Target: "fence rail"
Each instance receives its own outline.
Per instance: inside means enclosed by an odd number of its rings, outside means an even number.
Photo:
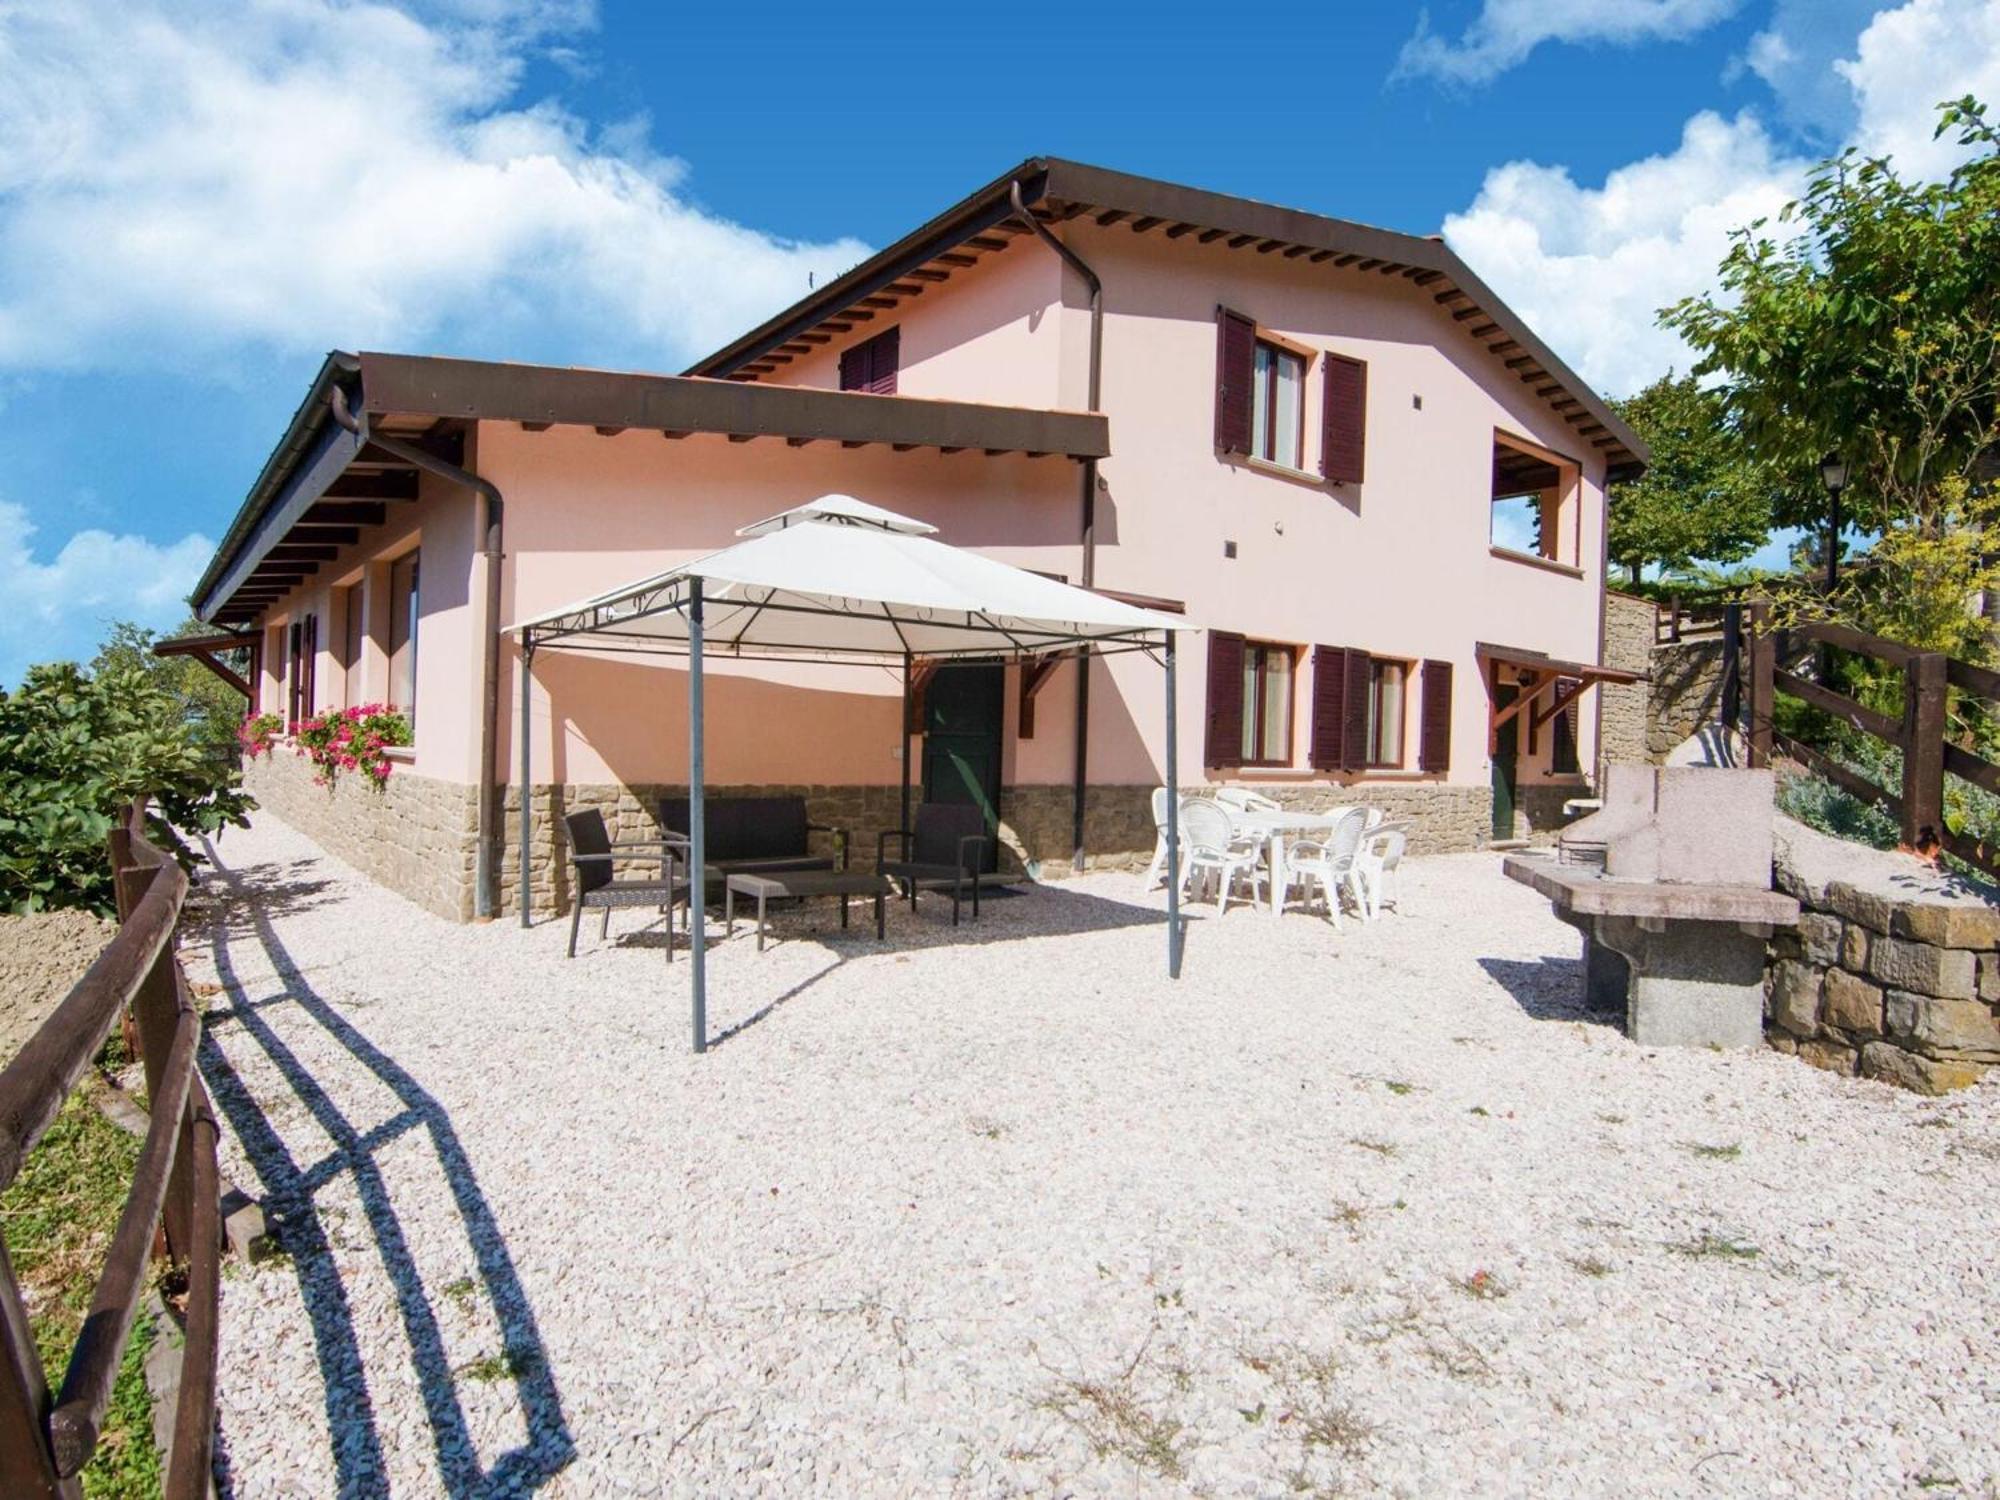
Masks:
[[[12,1181],[121,1017],[132,1014],[147,1083],[150,1122],[132,1184],[59,1390],[52,1397],[12,1266],[0,1242],[0,1495],[23,1498],[80,1496],[79,1473],[94,1452],[157,1240],[186,1269],[185,1350],[165,1482],[167,1500],[198,1500],[211,1487],[221,1239],[216,1122],[195,1068],[201,1024],[176,957],[173,938],[189,882],[172,858],[145,839],[142,801],[108,840],[121,924],[115,938],[0,1075],[0,1190]]]
[[[1724,638],[1739,640],[1748,665],[1736,658],[1725,664],[1725,682],[1747,683],[1746,731],[1751,765],[1767,765],[1774,751],[1790,756],[1854,796],[1884,809],[1898,821],[1902,847],[1929,858],[1944,853],[2000,877],[2000,848],[1950,829],[1944,818],[1945,776],[1950,775],[2000,794],[2000,765],[1949,738],[1949,691],[2000,703],[2000,673],[1831,622],[1808,622],[1774,629],[1767,601],[1730,606]],[[1898,788],[1883,787],[1832,757],[1828,747],[1780,731],[1772,720],[1779,692],[1902,752],[1902,776]],[[1868,657],[1900,673],[1903,682],[1901,716],[1886,714],[1828,687],[1824,669],[1817,680],[1794,669],[1816,650],[1824,665],[1834,649]],[[1735,722],[1734,697],[1724,719]]]

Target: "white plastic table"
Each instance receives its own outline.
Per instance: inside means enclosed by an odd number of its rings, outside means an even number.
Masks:
[[[1273,915],[1281,913],[1284,893],[1285,845],[1286,838],[1311,833],[1325,834],[1347,809],[1339,808],[1321,814],[1287,811],[1238,810],[1231,807],[1229,814],[1232,825],[1263,840],[1266,844],[1270,881],[1270,910]]]

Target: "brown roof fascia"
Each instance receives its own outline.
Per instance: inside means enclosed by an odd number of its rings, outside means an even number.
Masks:
[[[363,409],[372,414],[421,414],[452,418],[720,434],[741,438],[765,436],[1053,454],[1075,459],[1101,458],[1109,454],[1108,421],[1103,415],[694,378],[386,354],[359,355]]]

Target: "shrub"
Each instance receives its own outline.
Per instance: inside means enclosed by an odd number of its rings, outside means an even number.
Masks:
[[[255,803],[241,790],[239,770],[208,745],[173,694],[144,672],[114,664],[91,676],[71,662],[31,666],[18,690],[0,690],[0,910],[18,912],[74,906],[109,914],[116,905],[106,857],[106,837],[134,797],[150,797],[149,836],[191,869],[196,859],[173,831],[212,833],[228,823],[243,826]]]

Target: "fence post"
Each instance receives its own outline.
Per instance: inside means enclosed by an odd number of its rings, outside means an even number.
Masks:
[[[1720,708],[1720,720],[1725,729],[1733,730],[1740,727],[1742,704],[1742,650],[1743,646],[1742,609],[1740,602],[1732,601],[1723,605],[1722,628],[1723,653]]]
[[[1750,605],[1750,666],[1749,721],[1746,725],[1750,767],[1763,767],[1770,763],[1772,743],[1772,717],[1774,697],[1775,646],[1770,631],[1770,603],[1758,599]]]
[[[1942,653],[1926,652],[1914,654],[1906,664],[1902,734],[1903,772],[1901,838],[1906,849],[1932,859],[1940,852],[1943,827],[1943,745],[1947,701],[1947,659]]]

